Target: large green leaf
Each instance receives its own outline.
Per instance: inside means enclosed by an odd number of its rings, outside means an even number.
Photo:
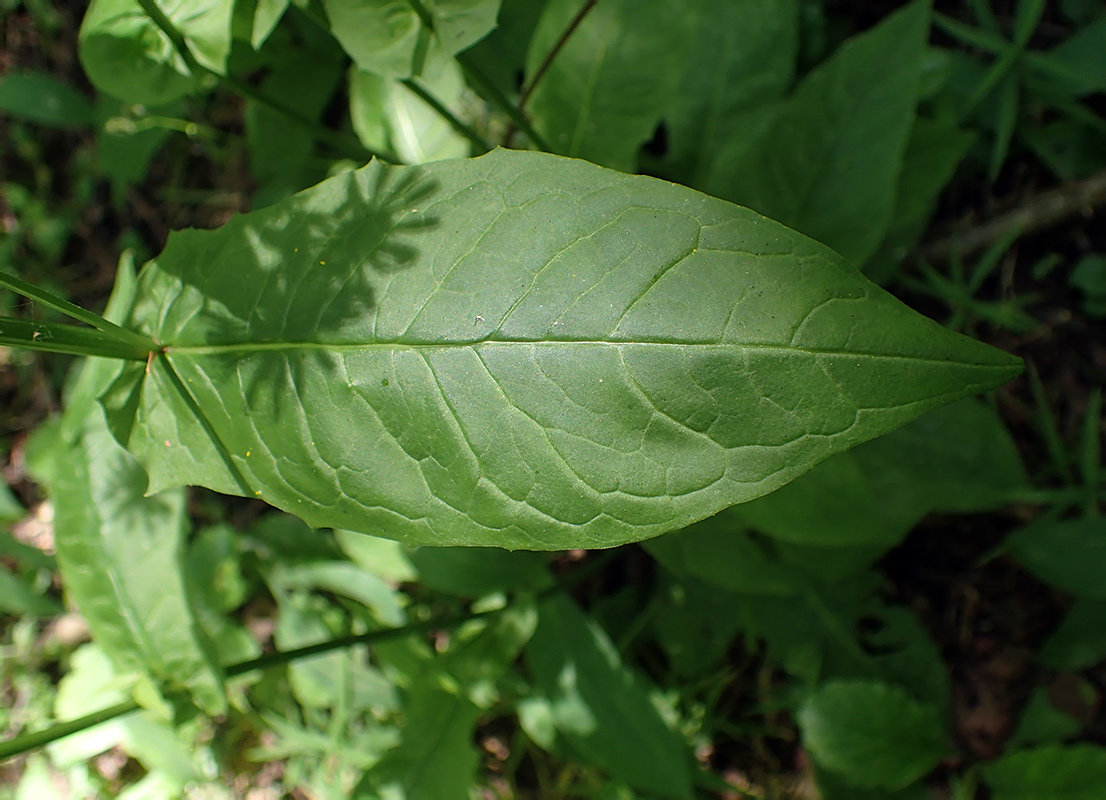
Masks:
[[[556,151],[624,170],[633,169],[639,147],[648,141],[676,95],[683,64],[691,42],[694,20],[680,4],[662,0],[605,0],[594,7],[556,55],[531,97],[528,107],[537,128]],[[533,36],[527,59],[528,81],[532,80],[583,4],[581,0],[549,0]]]
[[[193,75],[168,37],[143,10],[137,0],[92,0],[80,29],[79,50],[80,60],[91,82],[100,90],[133,104],[162,104],[184,96],[196,89],[198,76]],[[156,0],[158,7],[183,36],[197,61],[203,66],[221,74],[225,72],[231,44],[231,24],[234,3],[230,0]]]
[[[187,518],[184,492],[178,488],[147,496],[147,476],[141,467],[110,434],[102,410],[92,399],[109,384],[116,367],[105,359],[88,359],[69,397],[62,424],[43,429],[41,435],[52,439],[46,450],[54,454],[55,464],[42,472],[54,506],[57,561],[68,595],[87,620],[96,641],[113,660],[120,671],[149,676],[170,688],[186,688],[207,711],[215,714],[226,708],[221,673],[214,654],[198,629],[182,564]],[[124,257],[108,317],[118,319],[118,306],[125,307],[134,284],[133,269]]]
[[[743,0],[739,2],[718,2],[714,0],[697,0],[683,4],[683,12],[694,18],[697,28],[693,45],[684,61],[679,91],[665,120],[670,137],[667,157],[687,184],[706,191],[719,167],[718,159],[732,159],[735,152],[751,144],[756,125],[750,123],[753,118],[763,116],[762,108],[783,96],[794,79],[798,46],[799,13],[797,0]]]
[[[180,231],[144,272],[130,323],[165,344],[165,356],[126,368],[107,399],[117,433],[151,473],[151,491],[182,483],[260,497],[318,527],[342,527],[418,543],[545,549],[613,545],[655,536],[774,490],[832,454],[903,424],[931,408],[1002,383],[1019,372],[1017,359],[949,331],[907,309],[826,248],[754,213],[675,185],[546,154],[498,151],[482,158],[413,167],[367,166],[210,232]]]
[[[737,152],[730,157],[720,154],[714,178],[702,188],[743,204],[826,243],[860,265],[876,251],[893,218],[898,177],[914,118],[928,30],[929,4],[916,1],[869,31],[848,41],[830,59],[808,74],[754,146],[736,139]]]

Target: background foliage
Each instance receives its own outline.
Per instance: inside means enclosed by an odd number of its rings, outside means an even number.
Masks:
[[[251,791],[307,797],[570,797],[1097,798],[1106,784],[1101,707],[1106,657],[1101,458],[1106,242],[1089,213],[1106,198],[1102,3],[1087,0],[840,4],[815,0],[636,0],[353,2],[96,0],[82,19],[60,3],[2,0],[0,268],[79,303],[121,321],[135,294],[134,266],[162,249],[169,229],[222,226],[234,211],[287,207],[291,193],[362,165],[371,153],[411,165],[484,152],[491,144],[547,149],[619,170],[654,175],[751,208],[829,246],[919,311],[1027,360],[1028,373],[985,398],[962,400],[828,460],[783,488],[665,536],[603,553],[412,547],[335,528],[318,531],[259,502],[177,487],[146,497],[147,470],[113,438],[97,399],[112,384],[118,365],[0,348],[5,481],[0,482],[0,608],[4,611],[1,724],[12,738],[107,708],[111,719],[26,754],[17,737],[5,742],[4,792],[14,797],[240,797]],[[52,309],[2,293],[0,311],[44,326],[58,321]],[[348,645],[287,658],[273,654],[327,641]]]

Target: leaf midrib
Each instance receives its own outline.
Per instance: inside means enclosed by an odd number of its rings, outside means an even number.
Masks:
[[[515,345],[528,347],[601,346],[615,347],[634,346],[647,346],[729,351],[736,349],[747,352],[781,352],[798,355],[846,357],[970,366],[983,369],[1011,370],[1017,366],[1012,360],[1010,364],[981,364],[970,359],[942,358],[927,356],[903,355],[838,349],[801,347],[785,344],[753,344],[714,342],[672,342],[656,340],[591,340],[569,339],[561,340],[479,339],[466,341],[436,342],[377,342],[336,344],[313,342],[264,342],[215,345],[171,346],[166,347],[166,355],[198,356],[297,350],[311,350],[333,352],[348,352],[382,350],[434,350],[475,349],[484,346],[508,346]]]

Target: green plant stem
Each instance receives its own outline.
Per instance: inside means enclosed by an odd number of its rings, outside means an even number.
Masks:
[[[561,51],[587,15],[594,9],[598,0],[587,0],[566,27],[538,67],[530,81],[520,92],[519,107],[524,107],[529,98],[549,69],[556,57]]]
[[[5,288],[89,325],[122,346],[127,344],[133,349],[141,349],[143,353],[141,358],[145,359],[148,353],[160,349],[158,344],[152,339],[114,324],[105,318],[5,272],[0,272],[0,286]],[[103,355],[108,354],[95,352],[80,354]],[[19,321],[4,317],[5,322]],[[45,347],[38,346],[33,349],[50,349]],[[34,337],[35,341],[42,337]],[[73,326],[62,326],[68,328]]]
[[[467,139],[484,154],[493,148],[479,133],[456,117],[450,110],[428,91],[416,79],[406,78],[399,82],[414,93],[428,105],[456,131]]]
[[[197,61],[183,35],[157,5],[155,0],[138,0],[139,5],[155,24],[168,38],[191,72],[198,75],[211,75],[223,86],[233,92],[266,106],[306,129],[316,138],[332,146],[345,157],[364,162],[373,157],[395,163],[399,161],[393,155],[375,152],[367,148],[352,136],[329,129],[291,107],[230,75],[224,75],[206,67]]]
[[[22,735],[0,743],[0,761],[47,745],[63,737],[83,731],[96,725],[138,710],[142,707],[133,700],[129,700],[91,713],[79,718],[55,724],[45,730]]]
[[[466,53],[461,53],[456,56],[458,62],[469,78],[494,104],[508,116],[511,121],[539,150],[549,153],[554,152],[550,144],[532,125],[523,112],[502,93],[479,69]]]
[[[524,107],[530,96],[540,82],[559,53],[590,11],[595,7],[597,0],[587,0],[573,18],[540,64],[533,77],[520,93],[518,104],[520,110]],[[502,137],[505,146],[515,134],[516,126],[512,125]]]
[[[222,670],[227,677],[235,677],[252,672],[271,669],[299,659],[361,644],[373,644],[417,633],[433,630],[455,629],[475,619],[492,617],[508,609],[510,604],[498,608],[464,614],[446,619],[430,619],[403,626],[336,638],[299,648],[269,653],[258,658],[225,666]],[[92,713],[78,719],[56,724],[45,730],[19,736],[0,743],[0,761],[43,746],[64,737],[139,709],[139,704],[131,700]],[[566,578],[542,590],[535,598],[539,600],[567,590],[604,566],[617,555],[618,549],[612,549],[593,558]]]
[[[223,669],[227,677],[236,677],[250,672],[266,670],[287,664],[300,659],[361,644],[370,645],[413,634],[434,630],[447,630],[456,628],[474,619],[493,616],[505,610],[508,606],[476,612],[445,620],[427,620],[396,628],[382,629],[330,639],[326,641],[289,650],[275,651],[246,662],[230,665]]]
[[[554,152],[549,144],[531,125],[520,108],[510,101],[481,71],[465,51],[456,55],[456,60],[472,83],[524,133],[537,148],[545,152]],[[436,33],[436,27],[432,16],[420,0],[409,0],[410,5],[419,17],[424,27],[432,33]]]
[[[0,344],[24,349],[80,356],[93,356],[129,360],[145,361],[159,348],[154,344],[146,345],[115,337],[102,331],[66,324],[42,323],[10,317],[0,317]]]

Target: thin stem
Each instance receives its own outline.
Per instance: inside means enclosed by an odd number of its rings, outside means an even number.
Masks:
[[[1046,228],[1077,215],[1090,215],[1097,206],[1106,205],[1106,170],[1083,180],[1051,189],[1028,199],[1020,206],[975,228],[940,239],[922,247],[919,254],[923,259],[942,260],[954,252],[964,256],[984,248],[992,242],[1014,231],[1028,233]]]
[[[406,77],[399,82],[414,93],[424,102],[428,105],[456,131],[467,139],[483,153],[491,150],[492,146],[481,137],[479,133],[456,117],[452,112],[417,81]]]
[[[597,4],[598,0],[587,0],[584,5],[580,8],[543,60],[530,81],[521,91],[518,103],[520,111],[525,105],[530,96],[544,76],[557,56],[587,15]],[[510,127],[504,135],[503,140],[505,144],[510,141],[515,131],[515,127]]]
[[[430,630],[454,629],[474,619],[489,618],[511,607],[507,605],[500,608],[468,613],[443,620],[426,620],[403,626],[337,638],[295,649],[269,653],[258,658],[225,666],[222,670],[227,677],[235,677],[251,672],[269,669],[286,664],[298,659],[360,644],[372,644]],[[59,723],[46,730],[19,736],[0,743],[0,760],[24,753],[100,723],[139,709],[139,705],[133,699],[74,720]],[[619,553],[616,548],[597,556],[566,578],[552,584],[538,593],[535,599],[540,600],[560,592],[566,591],[610,562]]]
[[[592,11],[597,4],[598,0],[587,0],[570,22],[538,67],[529,83],[521,91],[518,104],[520,108],[524,107],[530,96],[544,76],[557,56],[561,51],[587,15]]]
[[[472,83],[488,97],[494,105],[507,115],[516,126],[542,151],[553,152],[548,142],[534,129],[521,110],[504,95],[482,72],[466,51],[456,55],[456,60]],[[436,33],[436,27],[432,16],[420,0],[408,0],[412,8],[419,17],[424,27],[432,33]]]
[[[46,745],[66,736],[83,731],[96,725],[140,709],[139,704],[133,700],[128,700],[86,715],[76,719],[54,724],[48,729],[22,735],[0,743],[0,761]]]
[[[191,72],[198,75],[206,74],[212,76],[226,88],[240,95],[266,106],[307,129],[318,139],[332,146],[345,156],[357,160],[366,160],[375,157],[394,162],[398,160],[390,154],[377,153],[365,147],[353,137],[330,129],[282,102],[265,94],[254,87],[229,75],[224,75],[202,65],[195,57],[184,36],[156,4],[155,0],[137,0],[140,6],[155,24],[168,38]]]
[[[502,93],[478,68],[466,52],[457,55],[457,60],[466,74],[497,107],[506,114],[515,126],[540,150],[544,152],[552,153],[553,149],[546,139],[535,129],[523,112]]]
[[[231,665],[223,669],[227,677],[234,677],[251,672],[270,669],[287,664],[299,659],[353,646],[359,644],[370,645],[413,634],[433,630],[447,630],[456,628],[474,619],[491,616],[503,612],[508,606],[500,608],[468,614],[446,620],[426,620],[395,628],[382,629],[330,639],[326,641],[289,650],[275,651],[246,662]]]
[[[12,274],[0,271],[0,286],[62,313],[72,318],[85,323],[122,344],[127,344],[144,350],[143,359],[146,353],[159,349],[157,343],[147,337],[117,325],[100,315],[90,311],[18,278]]]

